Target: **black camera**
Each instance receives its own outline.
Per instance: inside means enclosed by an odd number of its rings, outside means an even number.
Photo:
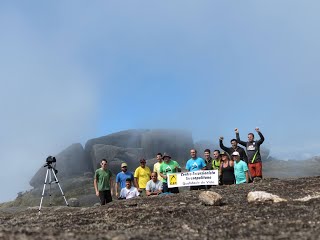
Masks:
[[[51,156],[48,156],[46,160],[47,164],[51,164],[55,162],[56,162],[56,158]]]

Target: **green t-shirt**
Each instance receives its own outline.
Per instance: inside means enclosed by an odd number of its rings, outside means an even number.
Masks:
[[[169,163],[166,163],[164,160],[160,166],[160,173],[164,174],[162,175],[167,175],[169,173],[173,173],[177,172],[176,167],[180,168],[180,165],[178,164],[179,163],[173,160],[170,160]],[[167,181],[167,179],[165,179],[161,180],[166,183]]]
[[[97,180],[98,190],[99,191],[111,190],[110,189],[110,180],[112,176],[112,174],[110,170],[108,169],[104,170],[101,168],[100,168],[96,170],[95,175],[95,179]]]

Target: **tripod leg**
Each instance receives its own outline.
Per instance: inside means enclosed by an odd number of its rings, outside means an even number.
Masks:
[[[48,168],[46,174],[43,188],[42,195],[40,202],[39,209],[39,215],[41,210],[44,194],[45,190],[47,182],[47,181],[49,170]]]
[[[59,181],[54,171],[54,169],[51,169],[56,181],[56,182],[58,185],[60,189],[62,195],[67,206],[69,206],[69,205],[66,199],[62,189],[60,185]]]
[[[49,204],[51,208],[52,204],[52,199],[51,188],[52,178],[51,171],[49,171]]]

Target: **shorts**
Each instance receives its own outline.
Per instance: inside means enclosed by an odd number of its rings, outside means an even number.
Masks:
[[[110,192],[110,190],[106,190],[104,191],[99,191],[99,196],[101,204],[101,205],[105,205],[107,203],[112,202],[111,190]]]
[[[249,163],[248,166],[250,174],[252,178],[259,177],[263,178],[262,177],[262,162],[258,162],[256,163]]]

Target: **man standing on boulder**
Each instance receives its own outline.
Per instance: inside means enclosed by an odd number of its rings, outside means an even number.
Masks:
[[[186,165],[186,169],[191,172],[197,171],[200,170],[206,170],[206,164],[204,160],[202,158],[198,157],[197,156],[197,152],[195,149],[191,149],[190,152],[191,158],[187,161]],[[203,185],[199,185],[197,186],[190,186],[190,190],[197,190],[203,189],[207,188]]]
[[[128,178],[132,180],[130,181],[134,181],[134,177],[132,173],[127,170],[127,165],[126,163],[122,163],[121,165],[121,169],[122,171],[117,174],[116,179],[116,197],[119,197],[119,191],[124,188],[126,187],[126,181]]]
[[[106,159],[102,159],[100,164],[102,168],[100,168],[95,171],[94,182],[94,186],[96,194],[100,199],[101,205],[104,205],[112,201],[112,185],[113,187],[112,179],[112,175],[111,171],[107,168],[107,161]]]
[[[261,179],[262,177],[262,161],[260,153],[260,146],[264,141],[264,137],[261,133],[259,127],[254,130],[259,134],[260,138],[260,140],[256,141],[254,141],[254,134],[249,132],[248,137],[248,141],[246,142],[240,140],[239,132],[237,128],[235,130],[236,136],[238,143],[246,147],[246,149],[248,160],[248,164],[249,170],[252,180],[257,179]]]
[[[231,156],[233,152],[238,152],[240,155],[240,159],[246,162],[247,163],[248,161],[247,156],[244,149],[238,146],[238,143],[236,139],[233,139],[229,142],[231,143],[231,147],[229,148],[224,146],[223,141],[224,137],[221,136],[219,140],[219,144],[221,149],[225,151]]]
[[[140,192],[140,196],[145,196],[146,194],[146,185],[149,180],[150,180],[151,172],[151,171],[147,165],[146,167],[146,160],[144,159],[140,159],[140,166],[135,170],[134,177],[134,182],[135,186],[138,190]]]

